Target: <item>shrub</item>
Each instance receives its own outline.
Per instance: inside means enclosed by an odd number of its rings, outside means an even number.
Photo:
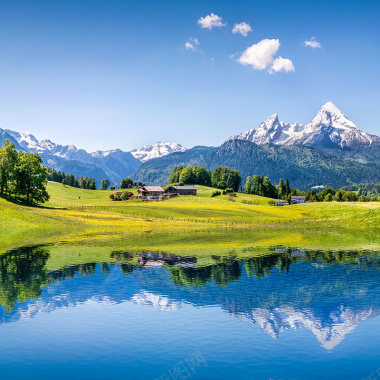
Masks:
[[[219,191],[214,191],[211,195],[211,197],[213,197],[221,195],[221,192]]]
[[[111,186],[110,189],[111,190],[115,190],[115,186]]]

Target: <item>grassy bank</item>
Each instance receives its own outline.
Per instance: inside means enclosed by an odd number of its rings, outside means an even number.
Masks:
[[[293,241],[300,245],[316,248],[328,245],[352,247],[372,246],[377,244],[380,227],[380,203],[314,203],[281,207],[273,207],[268,204],[270,199],[253,195],[238,194],[234,201],[230,200],[228,195],[211,198],[212,188],[198,186],[198,197],[180,197],[168,200],[143,202],[137,201],[112,202],[108,196],[114,191],[95,191],[78,189],[50,182],[47,187],[52,199],[42,207],[29,207],[16,204],[4,199],[0,199],[0,252],[17,246],[63,242],[79,244],[99,244],[103,241],[127,241],[141,248],[151,245],[157,245],[179,251],[191,246],[195,249],[197,245],[215,245],[215,249],[231,246],[247,246],[246,242],[251,239],[263,245],[282,244],[281,241]]]

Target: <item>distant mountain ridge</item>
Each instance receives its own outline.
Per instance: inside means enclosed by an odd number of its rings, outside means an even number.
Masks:
[[[173,143],[159,142],[157,144],[151,145],[146,145],[139,149],[132,150],[131,153],[133,156],[143,162],[149,161],[149,160],[161,157],[173,153],[186,151],[188,149],[177,143]]]
[[[89,176],[95,178],[98,186],[103,178],[108,178],[112,185],[119,185],[122,179],[130,176],[137,171],[142,162],[161,157],[170,153],[180,151],[186,151],[186,148],[176,143],[168,143],[160,142],[154,145],[147,145],[139,150],[134,150],[131,152],[125,152],[119,149],[104,151],[99,150],[94,152],[88,152],[83,149],[79,149],[74,145],[63,145],[57,144],[47,139],[39,141],[34,135],[28,132],[21,133],[7,129],[0,129],[0,137],[2,142],[6,139],[10,139],[16,145],[16,149],[21,149],[28,152],[36,152],[40,154],[43,159],[44,164],[56,170],[80,176]]]

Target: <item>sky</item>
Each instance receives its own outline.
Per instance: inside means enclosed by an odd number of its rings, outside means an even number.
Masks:
[[[98,0],[32,1],[0,0],[0,128],[31,132],[39,139],[47,138],[59,144],[72,144],[90,151],[119,148],[129,150],[160,141],[177,142],[189,148],[196,145],[218,146],[230,136],[256,127],[275,112],[285,122],[309,123],[324,103],[331,101],[365,132],[380,135],[380,127],[377,116],[380,103],[380,77],[379,73],[380,51],[380,1],[351,0],[283,1],[264,0],[258,1],[184,1],[138,0],[134,1]]]

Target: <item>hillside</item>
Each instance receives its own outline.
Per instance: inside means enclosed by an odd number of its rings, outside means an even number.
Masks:
[[[211,149],[197,147],[180,154],[174,154],[144,163],[134,176],[135,179],[145,183],[161,185],[168,183],[172,168],[177,165],[202,165],[211,170],[218,166],[226,166],[240,171],[244,182],[246,177],[256,174],[267,176],[276,184],[280,178],[288,178],[292,186],[304,190],[319,185],[324,185],[338,188],[352,184],[368,182],[372,183],[380,181],[380,167],[361,164],[354,161],[342,158],[305,146],[289,146],[270,144],[258,145],[249,141],[239,140],[229,140],[220,147]]]
[[[190,241],[195,249],[218,247],[224,242],[226,248],[233,247],[232,242],[245,246],[267,246],[293,244],[307,248],[319,248],[326,247],[339,249],[342,245],[368,247],[379,243],[380,209],[378,203],[314,203],[284,207],[273,207],[268,204],[269,199],[253,195],[239,193],[234,201],[230,201],[229,196],[210,197],[213,188],[198,186],[198,196],[185,196],[162,201],[143,202],[131,200],[123,202],[113,202],[108,198],[112,191],[83,190],[49,182],[48,190],[51,195],[50,201],[42,207],[28,207],[0,198],[0,214],[2,219],[0,225],[0,252],[19,246],[55,243],[97,245],[104,241],[129,249],[136,247],[149,250],[154,246],[172,250],[174,243],[182,253],[189,248]]]

